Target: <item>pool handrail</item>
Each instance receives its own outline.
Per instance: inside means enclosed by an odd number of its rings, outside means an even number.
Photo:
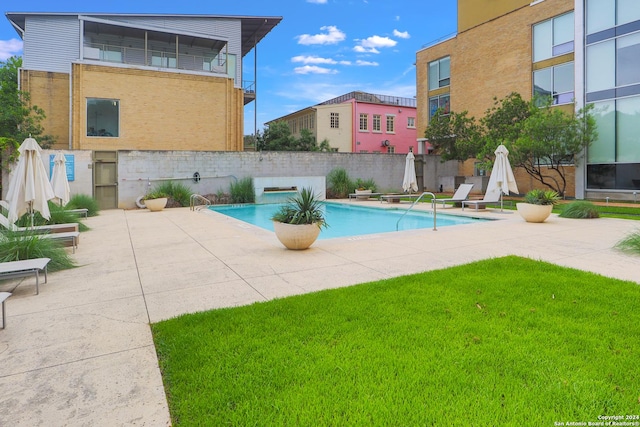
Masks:
[[[434,193],[430,192],[423,192],[412,204],[401,216],[398,220],[396,224],[396,231],[398,231],[399,225],[400,222],[409,211],[421,200],[423,196],[427,195],[431,195],[432,197],[432,202],[434,222],[433,231],[437,231],[436,224],[436,212],[437,208],[435,203],[436,197]]]
[[[202,205],[198,205],[196,208],[195,201],[197,200],[202,203],[204,203],[204,207],[212,205],[211,204],[210,200],[201,195],[197,194],[192,194],[190,197],[190,210],[193,211],[197,208],[200,209],[202,208]]]

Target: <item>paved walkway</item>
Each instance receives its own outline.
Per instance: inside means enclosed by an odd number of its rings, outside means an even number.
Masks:
[[[286,251],[273,234],[212,212],[192,212],[185,208],[159,212],[110,210],[86,221],[92,230],[83,233],[75,258],[80,268],[49,274],[49,283],[40,287],[40,295],[35,295],[34,279],[0,283],[0,291],[14,291],[7,303],[8,326],[0,334],[0,426],[107,426],[124,425],[159,426],[171,424],[150,330],[149,323],[196,311],[238,305],[456,265],[486,258],[515,254],[627,280],[640,281],[640,257],[627,256],[612,249],[613,245],[628,233],[639,228],[640,223],[615,219],[569,220],[553,216],[543,224],[526,224],[517,213],[492,210],[471,215],[501,219],[486,223],[349,238],[319,240],[307,251]],[[374,202],[348,202],[381,206]],[[490,276],[476,278],[480,281],[492,280]],[[446,211],[460,213],[460,208]]]

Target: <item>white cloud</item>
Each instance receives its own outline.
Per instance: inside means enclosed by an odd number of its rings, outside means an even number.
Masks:
[[[345,65],[348,66],[352,64],[351,61],[346,60],[342,60],[338,63],[341,65]]]
[[[393,30],[393,35],[396,37],[404,39],[409,39],[410,37],[409,33],[407,31],[403,32],[401,32],[396,29]]]
[[[356,40],[360,43],[354,47],[354,51],[361,53],[372,53],[376,54],[380,53],[378,49],[379,48],[394,47],[397,43],[396,41],[391,39],[387,37],[383,37],[375,35],[362,40]]]
[[[293,71],[297,74],[336,74],[337,70],[332,69],[328,68],[311,65],[306,65],[302,67],[296,67]]]
[[[14,39],[8,40],[0,40],[0,60],[4,61],[12,56],[20,54],[22,50],[23,46],[22,40]]]
[[[358,66],[379,66],[379,63],[377,62],[369,61],[357,60],[355,64]]]
[[[299,56],[295,56],[290,60],[295,63],[312,64],[331,64],[329,65],[337,64],[337,61],[330,58],[325,58],[314,56]]]
[[[308,3],[319,4],[326,4],[327,2],[327,0],[307,0]]]
[[[324,33],[313,35],[305,34],[297,36],[298,43],[303,45],[324,44],[335,44],[343,41],[346,37],[345,33],[341,31],[335,26],[324,26],[319,29],[322,31],[327,31]]]
[[[400,16],[396,16],[395,19],[395,21],[400,21]]]

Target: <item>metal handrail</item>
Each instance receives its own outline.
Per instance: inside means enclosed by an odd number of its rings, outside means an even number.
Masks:
[[[194,211],[196,209],[195,202],[197,200],[201,202],[206,206],[210,206],[211,204],[210,200],[201,195],[197,194],[192,194],[190,197],[190,210]],[[201,205],[198,206],[201,208]]]
[[[400,222],[409,211],[421,200],[423,196],[427,195],[431,195],[432,197],[433,214],[434,218],[434,224],[433,231],[437,231],[436,224],[436,212],[437,208],[435,203],[436,197],[434,193],[430,192],[423,192],[412,204],[401,216],[398,220],[396,224],[396,231],[398,231],[399,225]]]

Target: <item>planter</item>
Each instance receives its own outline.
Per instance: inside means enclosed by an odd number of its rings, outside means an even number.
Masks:
[[[365,200],[369,199],[371,194],[372,194],[372,190],[368,189],[369,190],[360,190],[356,189],[355,192],[357,201],[358,200]]]
[[[159,198],[157,199],[149,199],[144,201],[144,203],[147,209],[151,211],[160,211],[164,209],[167,203],[168,199],[166,198]]]
[[[295,224],[289,224],[276,221],[273,221],[274,229],[276,235],[279,240],[286,248],[294,250],[301,250],[306,249],[314,243],[320,232],[320,226],[317,224],[303,224],[299,225]]]
[[[552,211],[554,205],[538,205],[526,203],[516,203],[517,210],[520,215],[528,222],[537,223],[542,223],[548,218]]]

